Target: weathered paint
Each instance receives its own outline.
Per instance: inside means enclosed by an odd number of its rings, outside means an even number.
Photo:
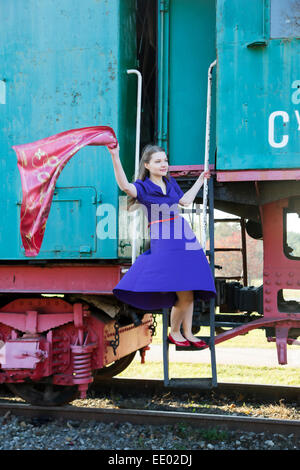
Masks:
[[[0,265],[0,293],[16,292],[31,293],[29,292],[49,293],[63,293],[110,294],[111,296],[113,287],[119,282],[121,277],[122,267],[118,265],[114,266],[107,266],[85,265],[73,263],[68,265],[52,265],[38,266],[30,264],[13,265],[7,264]]]
[[[152,335],[150,327],[152,323],[152,314],[146,314],[139,326],[131,324],[119,329],[119,343],[115,355],[110,341],[115,341],[115,320],[102,320],[93,316],[87,307],[80,303],[70,304],[61,299],[43,299],[27,298],[13,301],[0,309],[0,328],[1,338],[6,343],[1,345],[0,354],[1,367],[0,378],[0,383],[17,383],[30,379],[37,382],[46,377],[52,376],[53,384],[62,385],[77,385],[81,398],[85,397],[88,386],[93,380],[93,370],[100,369],[104,366],[139,349],[144,348],[152,341]],[[23,337],[19,337],[20,332],[26,333]]]
[[[244,181],[272,181],[295,180],[300,180],[300,169],[280,170],[268,170],[252,170],[216,171],[216,177],[217,181],[221,182]]]
[[[159,68],[158,95],[161,99],[158,103],[158,116],[159,120],[158,135],[168,151],[171,165],[200,165],[204,163],[206,112],[207,90],[207,77],[209,65],[216,59],[215,34],[215,2],[203,0],[173,0],[164,2],[158,1],[159,18],[158,45],[159,56],[157,61]],[[214,163],[215,145],[215,95],[216,85],[214,71],[212,94],[211,144],[210,161]],[[165,37],[169,32],[169,42]],[[162,28],[162,23],[165,16],[165,20]]]
[[[121,143],[122,159],[128,154],[134,155],[134,142],[136,90],[135,84],[128,78],[126,70],[136,66],[135,0],[108,0],[46,0],[10,1],[0,0],[1,39],[0,44],[0,78],[1,82],[0,105],[0,208],[3,222],[0,233],[0,259],[26,259],[22,247],[19,228],[20,204],[22,197],[20,176],[18,172],[16,155],[10,146],[34,141],[70,129],[98,125],[108,125],[114,129]],[[118,219],[116,215],[116,235],[110,238],[99,239],[97,232],[98,224],[105,215],[105,204],[111,204],[117,215],[119,190],[114,177],[112,162],[107,149],[98,147],[88,147],[83,149],[67,164],[59,178],[47,225],[42,249],[37,259],[68,259],[72,258],[111,259],[118,257]],[[134,158],[124,165],[126,171],[132,171]]]
[[[297,168],[300,162],[300,121],[299,111],[300,95],[300,69],[299,54],[300,50],[299,29],[290,35],[285,29],[280,38],[277,13],[278,0],[252,0],[247,2],[247,8],[241,7],[241,0],[217,0],[217,41],[218,59],[217,82],[217,170]],[[299,2],[294,2],[294,17],[299,16]],[[291,20],[291,9],[289,9],[289,20]],[[289,8],[293,4],[289,0]]]

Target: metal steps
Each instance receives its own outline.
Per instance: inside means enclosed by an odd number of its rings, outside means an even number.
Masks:
[[[204,337],[200,336],[199,338],[207,342],[210,350],[211,360],[211,377],[205,378],[169,378],[169,350],[168,331],[171,309],[165,308],[163,310],[163,356],[164,378],[164,385],[167,387],[176,388],[193,387],[201,389],[211,389],[217,387],[217,373],[216,366],[215,343],[215,299],[210,299],[210,315],[209,319],[210,333],[210,337]],[[209,208],[209,231],[210,239],[209,262],[214,277],[214,192],[214,188],[213,177],[208,182]],[[175,346],[176,351],[192,351],[201,354],[201,350],[193,346],[185,347]]]
[[[169,387],[179,389],[186,389],[193,388],[197,389],[206,390],[216,388],[211,377],[207,378],[174,378],[170,379],[168,386]]]

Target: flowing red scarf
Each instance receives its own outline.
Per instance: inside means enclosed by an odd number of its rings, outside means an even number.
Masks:
[[[42,243],[56,183],[59,175],[68,161],[74,155],[83,147],[89,145],[104,145],[111,149],[117,147],[118,141],[112,128],[105,126],[96,126],[66,131],[35,142],[11,147],[15,150],[17,157],[17,162],[21,177],[23,195],[20,220],[20,228],[22,240],[26,256],[34,256],[38,255]]]

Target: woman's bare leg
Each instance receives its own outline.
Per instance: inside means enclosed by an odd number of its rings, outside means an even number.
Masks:
[[[173,338],[177,341],[185,341],[185,339],[189,339],[193,341],[199,340],[192,334],[192,322],[194,306],[194,295],[193,291],[177,291],[178,300],[172,308],[170,321],[171,325],[171,334]],[[182,335],[180,329],[182,324],[183,330],[185,336]]]
[[[184,307],[178,300],[174,306],[172,308],[170,318],[170,323],[171,329],[170,333],[173,338],[177,341],[185,341],[185,339],[182,335],[180,330],[183,319],[184,314],[185,312]]]
[[[194,299],[187,307],[185,311],[185,314],[183,318],[182,325],[183,333],[184,337],[188,340],[194,341],[195,342],[200,340],[192,334],[192,326],[194,307]]]

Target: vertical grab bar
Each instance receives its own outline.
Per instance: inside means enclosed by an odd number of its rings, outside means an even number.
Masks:
[[[135,164],[134,179],[136,179],[138,175],[139,164],[140,146],[140,139],[141,117],[141,112],[142,90],[142,75],[138,70],[134,69],[127,70],[127,74],[136,74],[138,79],[137,94],[137,107],[136,130],[136,134],[135,157]],[[134,211],[133,224],[133,228],[132,251],[132,265],[136,258],[136,236],[137,215],[137,211]]]
[[[208,71],[207,101],[206,122],[205,150],[204,171],[209,171],[209,161],[210,139],[211,101],[212,76],[212,68],[216,65],[217,61],[216,60],[210,64]],[[206,239],[207,217],[207,210],[208,188],[207,180],[208,179],[204,178],[203,191],[203,200],[202,223],[201,225],[202,227],[201,241],[204,252],[206,254]]]
[[[212,71],[217,62],[216,60],[210,64],[208,71],[207,104],[206,123],[205,150],[204,171],[209,171],[210,132],[211,106]],[[214,337],[215,331],[215,299],[210,299],[210,337],[209,344],[211,359],[212,382],[211,383],[212,388],[217,387],[217,373],[216,366],[215,343]],[[214,257],[214,189],[213,180],[209,180],[209,221],[210,243],[209,258],[213,276],[214,276],[214,266],[215,262]],[[205,177],[203,188],[203,201],[202,224],[202,244],[205,255],[206,253],[206,239],[207,217],[208,184],[207,180]]]

